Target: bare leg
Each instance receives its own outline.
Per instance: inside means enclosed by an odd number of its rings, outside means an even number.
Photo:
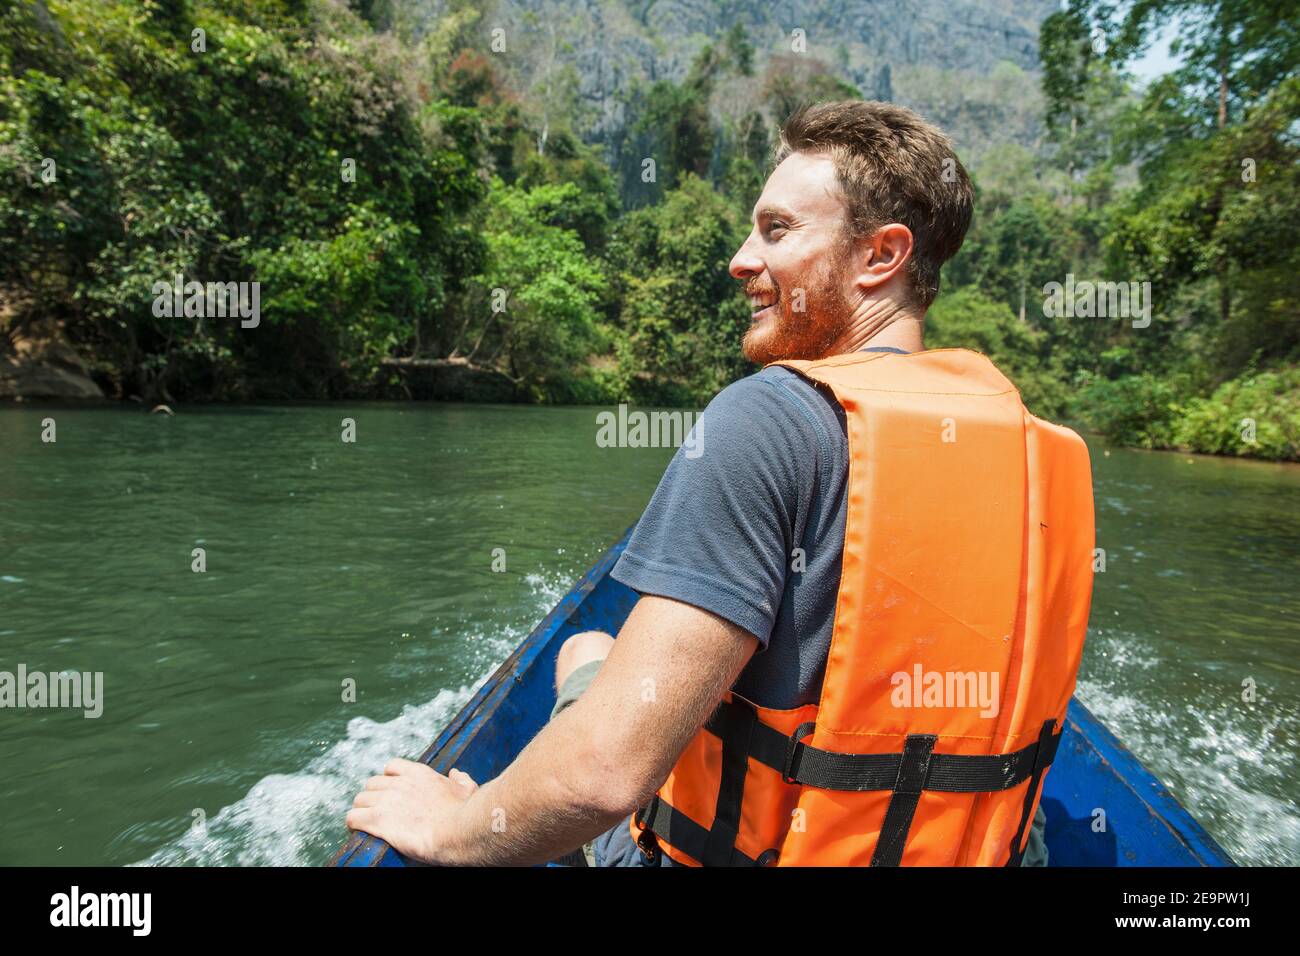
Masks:
[[[589,631],[573,635],[566,639],[558,654],[556,668],[556,686],[557,692],[569,675],[579,667],[592,661],[603,660],[608,654],[615,640],[605,632]]]
[[[574,693],[581,694],[577,687],[570,690],[564,699],[560,699],[561,690],[569,677],[583,665],[605,660],[613,645],[613,638],[604,632],[592,631],[576,634],[566,639],[558,653],[556,665],[556,686],[557,702],[551,718],[575,700]],[[594,851],[590,842],[557,861],[569,865],[583,865],[584,858],[586,866],[593,867],[597,864]]]

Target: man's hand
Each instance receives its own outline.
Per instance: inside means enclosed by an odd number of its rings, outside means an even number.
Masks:
[[[445,777],[422,764],[397,759],[359,795],[346,820],[348,826],[374,834],[414,860],[448,865],[535,865],[550,861],[619,824],[655,791],[758,647],[757,637],[713,613],[670,599],[645,594],[634,607],[589,688],[532,739],[509,767],[481,788],[458,770]],[[509,830],[495,826],[509,819]]]
[[[466,773],[453,769],[449,776],[443,776],[425,764],[403,759],[394,759],[385,766],[384,775],[369,778],[365,789],[357,795],[345,821],[350,828],[364,831],[383,840],[405,856],[427,864],[453,864],[451,849],[456,835],[457,813],[478,786]]]

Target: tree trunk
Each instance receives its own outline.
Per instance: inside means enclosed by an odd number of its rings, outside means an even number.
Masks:
[[[1227,121],[1228,79],[1227,30],[1225,25],[1220,42],[1219,87],[1217,125],[1220,132],[1225,129]],[[1230,318],[1229,264],[1226,257],[1221,256],[1216,266],[1217,279],[1219,287],[1219,300],[1220,320],[1225,326]],[[1217,227],[1220,210],[1216,209],[1215,221]],[[1221,207],[1221,196],[1216,201],[1216,207]],[[1225,187],[1221,182],[1219,186],[1220,194]]]
[[[1219,71],[1219,129],[1223,129],[1227,124],[1227,75],[1222,68]]]

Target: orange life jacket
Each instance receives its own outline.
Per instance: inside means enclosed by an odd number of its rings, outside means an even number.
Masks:
[[[1091,598],[1094,521],[1089,456],[1077,434],[1029,415],[1010,381],[983,355],[953,348],[908,354],[862,353],[779,363],[830,389],[845,411],[849,454],[846,527],[834,626],[819,702],[790,710],[764,709],[731,692],[688,745],[656,795],[631,821],[631,834],[647,857],[662,851],[680,863],[699,865],[1018,865],[1045,775],[1056,751],[1082,653]]]

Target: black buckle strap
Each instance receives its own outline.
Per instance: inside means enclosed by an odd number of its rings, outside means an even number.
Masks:
[[[637,815],[638,827],[643,827],[642,835],[638,840],[638,847],[647,834],[652,841],[657,836],[674,848],[703,863],[711,832],[657,796]],[[776,852],[768,851],[762,858],[762,864],[733,847],[723,865],[738,866],[765,865],[775,860],[767,854]],[[655,841],[655,852],[662,852]]]
[[[821,789],[852,791],[892,791],[899,777],[904,754],[846,754],[818,749],[802,742],[806,725],[801,725],[792,736],[758,721],[749,732],[749,755],[782,775],[786,783],[807,785]],[[1039,761],[1044,768],[1054,760],[1061,734],[1055,733],[1013,753],[985,755],[931,754],[924,789],[948,792],[995,792],[1013,788],[1031,777]],[[705,727],[725,742],[728,733],[727,714],[734,703],[724,702]]]
[[[638,849],[642,854],[648,864],[654,865],[658,863],[660,851],[654,830],[650,827],[648,821],[655,818],[662,802],[657,792],[645,807],[639,808],[634,815],[633,821],[639,833],[635,842]]]
[[[1008,866],[1020,866],[1024,851],[1022,844],[1026,830],[1030,823],[1034,804],[1042,778],[1055,753],[1056,747],[1054,742],[1059,741],[1059,734],[1055,734],[1055,720],[1047,720],[1041,728],[1031,775],[1031,782],[1026,791],[1021,818],[1011,844]]]
[[[815,722],[811,721],[799,725],[793,734],[788,739],[786,754],[781,771],[782,781],[788,784],[795,784],[799,766],[800,759],[805,750],[800,742],[815,729]]]
[[[748,760],[752,733],[758,722],[756,709],[746,701],[737,698],[722,715],[723,744],[719,785],[713,824],[709,830],[703,855],[697,858],[706,866],[718,866],[729,865],[740,826],[745,781],[748,771]]]
[[[938,739],[937,735],[911,735],[906,738],[893,791],[877,841],[870,866],[899,866],[901,858],[922,791],[925,787],[933,748]]]
[[[909,735],[900,754],[846,754],[818,749],[802,742],[815,728],[815,721],[802,724],[789,736],[759,721],[754,707],[741,699],[723,702],[704,727],[723,741],[722,768],[714,825],[707,829],[656,796],[634,818],[641,834],[636,843],[648,857],[659,851],[655,835],[706,865],[762,865],[735,848],[748,758],[753,758],[781,774],[784,783],[840,791],[893,791],[872,859],[871,866],[899,866],[922,791],[970,793],[1004,791],[1031,779],[1012,851],[1012,866],[1020,860],[1019,848],[1042,777],[1055,757],[1062,737],[1053,719],[1045,722],[1035,743],[1011,753],[984,755],[934,754],[937,735]],[[775,849],[761,855],[762,864],[775,862]]]

